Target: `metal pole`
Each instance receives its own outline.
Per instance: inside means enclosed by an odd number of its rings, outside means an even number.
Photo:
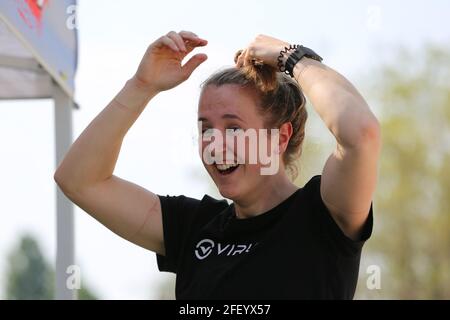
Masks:
[[[58,300],[71,300],[77,298],[77,290],[67,285],[67,281],[71,274],[68,273],[68,268],[75,264],[74,243],[74,206],[61,191],[57,186],[57,193],[56,204],[57,212],[56,221],[57,233],[56,265],[55,298]],[[72,110],[74,107],[74,103],[57,84],[53,81],[54,116],[56,152],[56,163],[59,164],[72,143]]]

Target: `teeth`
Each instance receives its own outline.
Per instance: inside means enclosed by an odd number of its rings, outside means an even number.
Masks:
[[[217,167],[219,171],[224,171],[228,169],[233,167],[237,167],[239,165],[237,164],[216,164],[216,168]]]

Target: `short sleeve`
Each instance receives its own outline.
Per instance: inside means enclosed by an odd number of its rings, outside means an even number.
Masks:
[[[366,221],[365,222],[359,239],[355,240],[351,239],[345,235],[332,216],[322,199],[320,192],[321,175],[315,175],[306,185],[309,191],[310,196],[313,202],[313,209],[316,219],[321,226],[320,230],[324,230],[325,236],[331,240],[333,246],[337,251],[346,255],[354,255],[359,254],[366,240],[370,238],[373,226],[373,201],[371,204]]]
[[[158,195],[161,205],[161,206],[165,252],[165,256],[158,254],[157,255],[158,270],[176,273],[183,247],[186,242],[190,228],[193,222],[200,203],[200,200],[195,199],[184,196],[168,196]]]

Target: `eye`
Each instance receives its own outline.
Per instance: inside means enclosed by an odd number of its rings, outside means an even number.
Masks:
[[[231,130],[234,134],[235,133],[239,131],[243,130],[242,128],[238,127],[229,127],[231,128],[227,128],[227,130]]]
[[[212,135],[214,131],[212,128],[204,128],[204,130],[203,128],[201,132],[202,136],[203,136],[207,137],[212,136]]]
[[[237,126],[233,126],[226,129],[226,135],[232,137],[236,137],[242,133],[243,131],[243,129]]]

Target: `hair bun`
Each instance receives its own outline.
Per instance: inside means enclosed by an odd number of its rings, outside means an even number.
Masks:
[[[262,61],[258,61],[257,59],[253,59],[251,64],[240,67],[240,71],[244,74],[246,78],[253,81],[258,88],[262,93],[266,93],[277,89],[279,84],[277,77],[277,68],[271,66],[263,63]],[[240,56],[243,52],[243,50],[238,50],[234,56],[234,61],[237,65],[238,60]]]

